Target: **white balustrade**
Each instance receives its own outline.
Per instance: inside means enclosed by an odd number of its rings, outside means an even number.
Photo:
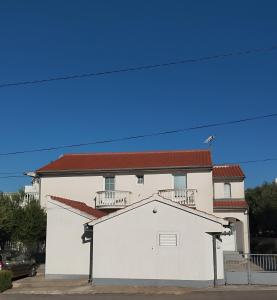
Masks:
[[[106,191],[100,191],[96,193],[96,207],[99,208],[122,208],[130,204],[131,194],[131,192],[127,191],[119,191],[115,190],[115,191],[108,190]]]
[[[159,189],[158,194],[164,198],[168,199],[174,202],[176,202],[180,204],[195,207],[195,201],[197,190],[193,189],[171,189],[168,189],[164,190],[160,190]]]

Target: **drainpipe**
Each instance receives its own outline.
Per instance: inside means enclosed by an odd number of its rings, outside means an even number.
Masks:
[[[89,260],[89,277],[88,281],[90,284],[93,280],[93,226],[88,224],[89,223],[85,223],[84,226],[84,232],[81,238],[82,238],[83,243],[90,243]]]
[[[93,279],[93,228],[92,230],[92,236],[90,242],[90,253],[89,268],[89,276],[88,283],[92,283]]]
[[[216,234],[212,234],[213,251],[213,262],[214,278],[214,289],[217,285],[217,259],[216,242],[216,238],[217,238]]]

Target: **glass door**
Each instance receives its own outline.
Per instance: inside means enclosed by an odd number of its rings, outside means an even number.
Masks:
[[[179,198],[180,197],[185,197],[187,185],[187,182],[186,175],[174,175],[174,191],[175,197]]]
[[[105,197],[111,199],[115,198],[115,177],[105,177]]]

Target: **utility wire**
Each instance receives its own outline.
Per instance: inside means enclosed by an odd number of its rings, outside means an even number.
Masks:
[[[22,154],[51,151],[60,149],[64,149],[81,147],[85,146],[103,144],[119,142],[145,138],[150,137],[166,135],[179,133],[202,129],[237,124],[263,119],[275,117],[277,116],[277,113],[273,113],[271,114],[263,115],[234,120],[222,122],[206,124],[199,125],[185,128],[166,131],[163,131],[145,134],[129,136],[111,139],[107,139],[83,143],[66,145],[56,146],[52,146],[44,148],[31,149],[15,151],[11,152],[0,153],[0,156],[8,156]]]
[[[12,175],[10,176],[0,176],[0,179],[17,178],[23,177],[22,178],[27,176],[21,175]]]
[[[233,162],[217,164],[215,165],[226,165],[224,164],[228,165],[243,164],[249,164],[256,163],[265,162],[276,161],[277,159],[277,157],[273,157],[269,158],[259,159],[253,160],[249,160],[243,161]]]
[[[31,80],[12,82],[4,83],[0,84],[0,88],[10,87],[15,86],[30,85],[41,84],[49,82],[67,80],[79,79],[91,77],[101,76],[127,72],[147,70],[158,68],[167,67],[184,64],[191,63],[195,63],[213,60],[233,57],[238,56],[248,55],[257,53],[264,53],[274,51],[277,49],[277,44],[269,47],[263,48],[259,48],[230,52],[214,55],[195,58],[186,59],[155,64],[144,65],[124,68],[111,70],[96,72],[85,73],[60,76],[42,79]]]
[[[20,172],[0,172],[0,175],[15,175],[22,174]]]

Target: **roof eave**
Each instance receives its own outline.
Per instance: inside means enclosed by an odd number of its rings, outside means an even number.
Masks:
[[[54,170],[47,170],[37,169],[36,174],[40,176],[43,175],[52,175],[59,174],[63,175],[72,174],[88,174],[86,175],[92,174],[107,173],[126,172],[130,172],[130,171],[134,173],[137,172],[145,171],[147,172],[163,170],[183,170],[181,169],[190,170],[194,170],[201,169],[212,170],[212,165],[196,165],[192,166],[175,166],[159,167],[149,168],[145,167],[141,168],[124,168],[102,169],[76,169],[58,170],[60,169]]]
[[[229,181],[243,181],[245,178],[245,176],[213,176],[213,180],[218,182]]]
[[[242,207],[235,207],[237,206],[231,207],[232,206],[226,207],[221,206],[219,207],[213,207],[213,211],[229,211],[234,210],[238,211],[240,210],[244,211],[249,209],[249,207],[248,206]]]

